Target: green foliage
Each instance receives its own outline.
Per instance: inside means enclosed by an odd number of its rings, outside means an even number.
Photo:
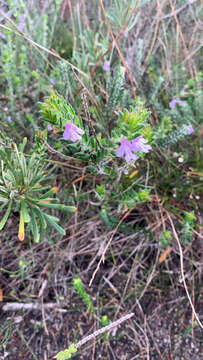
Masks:
[[[109,97],[108,99],[107,108],[107,112],[109,116],[112,114],[115,109],[115,107],[119,104],[120,104],[123,99],[124,93],[125,70],[124,67],[120,66],[119,66],[117,69],[116,73],[109,79],[108,90]]]
[[[90,297],[87,293],[83,287],[82,282],[80,278],[74,278],[73,282],[74,288],[77,291],[84,303],[87,307],[91,314],[94,312],[94,307],[92,301]]]
[[[113,0],[103,1],[105,9],[114,37],[120,37],[118,44],[137,88],[132,89],[120,60],[112,35],[101,10],[100,3],[93,0],[80,2],[67,1],[69,13],[67,21],[63,21],[61,11],[62,0],[32,1],[21,1],[8,0],[5,6],[7,14],[16,26],[7,18],[2,23],[11,29],[3,29],[0,52],[1,62],[0,87],[2,106],[0,125],[7,133],[0,133],[0,209],[1,213],[0,230],[4,229],[11,214],[19,214],[19,227],[18,236],[21,241],[25,238],[25,231],[37,242],[49,237],[50,231],[56,230],[61,236],[65,235],[65,221],[60,212],[74,212],[73,199],[81,210],[78,224],[83,224],[93,216],[98,215],[101,234],[118,232],[118,237],[124,236],[137,237],[140,231],[145,237],[145,223],[139,226],[129,223],[136,212],[136,207],[143,207],[142,213],[145,217],[148,202],[153,202],[148,213],[150,224],[155,222],[150,218],[159,213],[159,206],[154,200],[154,193],[161,204],[182,221],[182,225],[176,224],[183,245],[190,246],[195,225],[198,220],[199,192],[202,187],[200,143],[203,114],[202,90],[203,74],[200,69],[198,16],[203,7],[195,1],[190,2],[190,12],[195,21],[186,13],[187,5],[183,0],[178,0],[175,5],[180,23],[184,20],[183,32],[195,22],[194,32],[187,37],[187,29],[184,34],[188,56],[181,50],[179,29],[167,2],[154,2],[147,0]],[[139,159],[127,161],[123,156],[119,157],[118,150],[122,140],[132,141],[141,136],[153,147],[149,154],[139,151]],[[154,251],[147,251],[147,240],[142,247],[144,256],[139,257],[139,248],[133,265],[142,260],[144,265],[137,273],[142,283],[139,287],[143,288],[148,272],[144,273],[144,267],[154,262]],[[12,278],[20,276],[23,280],[28,278],[31,261],[20,255],[17,271],[2,269]],[[72,284],[91,314],[95,313],[93,301],[84,288],[80,278],[74,278]],[[63,133],[68,121],[85,131],[79,141],[64,140]],[[70,359],[77,350],[77,344],[71,344],[68,349],[57,354],[55,358],[61,360]],[[158,241],[165,249],[171,245],[172,235],[170,230],[163,230]],[[56,177],[65,201],[56,197],[57,187],[51,187],[52,178]],[[37,47],[36,43],[48,49],[55,49],[67,62],[46,52],[43,48]],[[118,241],[115,254],[119,254],[119,263],[128,251],[123,252]],[[109,321],[107,316],[102,316],[100,325],[105,327]],[[188,125],[193,125],[195,132],[190,136],[188,132]],[[87,105],[81,95],[84,89],[87,94]],[[174,107],[170,108],[170,101],[179,100]],[[136,91],[137,99],[132,99],[131,90]],[[104,67],[104,61],[110,62],[109,70]],[[27,144],[26,138],[20,144],[24,136],[32,140]],[[138,22],[135,33],[130,33]],[[114,244],[112,240],[112,254],[114,254]],[[108,340],[107,333],[103,339]],[[160,19],[159,6],[162,13]],[[10,295],[17,296],[15,292]]]
[[[27,141],[26,137],[18,148],[15,142],[11,148],[0,146],[1,171],[0,178],[0,194],[1,210],[7,205],[7,209],[0,223],[0,230],[4,228],[13,207],[20,213],[19,231],[18,234],[19,240],[24,240],[25,234],[25,224],[28,224],[34,237],[34,242],[39,242],[40,238],[43,239],[43,234],[47,229],[47,222],[58,231],[61,235],[65,235],[65,232],[63,228],[56,223],[60,220],[59,219],[44,212],[44,209],[53,209],[73,212],[77,209],[73,206],[67,206],[60,204],[57,198],[52,196],[58,191],[56,187],[51,188],[47,184],[50,179],[49,175],[47,173],[47,168],[39,157],[34,153],[30,156],[25,157],[23,152]]]
[[[127,234],[134,233],[134,227],[128,224],[122,223],[118,226],[119,222],[119,218],[115,216],[112,216],[112,215],[107,207],[106,209],[102,209],[102,210],[99,214],[100,217],[104,225],[110,228],[115,229],[117,226],[119,232]]]
[[[68,348],[63,351],[61,351],[55,356],[53,357],[56,358],[58,360],[66,360],[72,358],[72,355],[76,353],[77,351],[76,346],[75,348],[75,344],[71,344]]]
[[[165,148],[175,144],[176,143],[177,143],[186,136],[188,135],[188,131],[187,126],[183,125],[177,130],[170,131],[169,133],[165,134],[164,133],[162,139],[160,135],[159,134],[159,139],[157,139],[157,145],[162,148]]]
[[[182,242],[185,244],[189,243],[191,241],[192,235],[193,230],[195,225],[196,216],[194,215],[194,211],[190,211],[192,212],[186,212],[184,213],[184,217],[182,233]]]
[[[82,125],[73,108],[71,105],[67,105],[65,99],[56,92],[52,90],[51,95],[45,99],[45,102],[41,103],[40,102],[41,113],[43,118],[46,122],[46,123],[50,124],[54,126],[59,130],[62,130],[67,122],[67,121],[71,121],[75,123],[75,125],[80,126]]]
[[[48,49],[50,48],[53,40],[54,32],[60,6],[56,1],[49,1],[49,6],[46,7],[46,11],[41,11],[40,2],[36,2],[35,6],[28,6],[26,0],[16,2],[10,1],[9,4],[12,22],[7,19],[5,25],[11,30],[4,30],[3,37],[4,41],[1,41],[0,55],[1,59],[1,83],[0,90],[8,97],[7,108],[3,116],[3,120],[7,123],[8,116],[13,120],[7,124],[10,126],[19,129],[27,136],[33,135],[33,130],[36,126],[36,119],[34,115],[37,109],[36,105],[39,98],[43,93],[47,91],[47,87],[50,83],[46,73],[48,70],[48,53],[42,53],[38,47],[28,41],[22,34],[22,32],[38,44]]]
[[[101,321],[101,326],[104,327],[108,325],[109,325],[109,320],[107,315],[103,315],[105,316],[102,316]]]
[[[160,236],[159,239],[160,242],[163,247],[167,247],[169,246],[171,242],[172,236],[170,231],[163,231]]]

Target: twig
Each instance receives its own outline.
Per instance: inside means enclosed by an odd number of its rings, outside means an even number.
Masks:
[[[87,342],[93,339],[97,336],[104,333],[104,332],[109,331],[115,327],[120,325],[120,324],[134,316],[134,313],[130,313],[122,317],[118,320],[98,330],[97,330],[88,336],[84,338],[77,343],[75,345],[76,348],[78,348],[80,347]]]
[[[104,263],[104,257],[109,246],[111,242],[119,227],[124,220],[131,212],[134,208],[133,208],[129,210],[123,215],[123,216],[114,230],[104,250],[101,257],[95,270],[90,281],[89,285],[90,287],[92,283],[98,270],[99,270],[100,265],[103,260]]]
[[[115,37],[114,36],[111,26],[107,17],[107,15],[104,7],[103,2],[102,0],[99,0],[100,4],[105,20],[107,26],[109,30],[114,43],[120,58],[123,65],[125,67],[128,78],[132,87],[134,98],[136,98],[136,94],[134,89],[134,81],[136,85],[138,87],[136,80],[133,81],[129,71],[128,67],[124,58],[121,52]]]
[[[189,69],[191,77],[193,77],[193,70],[190,62],[188,57],[189,53],[187,48],[184,36],[182,32],[182,31],[176,12],[174,6],[172,2],[172,0],[169,0],[170,5],[174,18],[175,19],[178,32],[180,35],[181,39],[183,43],[183,46],[186,58],[188,58],[187,62],[188,62]]]
[[[44,144],[47,148],[49,152],[54,153],[58,155],[62,158],[68,160],[71,158],[61,153],[53,148],[45,141],[41,135],[41,133],[39,129],[38,134],[40,139]]]
[[[183,260],[183,253],[179,239],[176,231],[172,220],[169,213],[167,212],[169,220],[170,221],[174,236],[178,244],[180,255],[180,261],[181,271],[182,279],[187,296],[193,312],[196,319],[200,327],[203,329],[203,325],[200,321],[198,316],[196,312],[190,296],[185,279],[184,271]]]
[[[159,0],[157,0],[158,15],[157,16],[154,32],[154,35],[151,41],[151,45],[149,50],[144,61],[144,63],[143,68],[145,69],[147,65],[148,61],[154,47],[154,46],[157,36],[159,28],[160,20],[162,11],[161,6]]]
[[[6,303],[2,308],[3,311],[14,311],[23,309],[24,310],[37,310],[42,311],[42,304],[38,303]],[[45,303],[43,306],[46,309],[52,309],[58,307],[62,306],[61,305],[57,303]]]
[[[129,18],[125,25],[122,28],[118,34],[115,39],[116,42],[118,42],[118,41],[125,31],[130,22],[131,19],[133,15],[136,11],[139,4],[139,1],[137,1],[134,8],[133,9]],[[101,55],[99,60],[102,61],[103,59],[108,53],[112,48],[114,44],[114,40],[109,46],[107,50]],[[92,78],[96,70],[99,65],[99,61],[93,68],[93,69],[90,74]]]
[[[92,120],[89,113],[87,101],[86,95],[86,91],[84,90],[83,89],[82,95],[83,99],[83,103],[87,119],[88,119],[89,125],[91,129],[97,143],[100,148],[102,148],[102,147],[97,137],[96,132],[94,128]]]

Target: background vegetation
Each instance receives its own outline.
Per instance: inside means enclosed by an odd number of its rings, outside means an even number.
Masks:
[[[203,355],[202,240],[202,126],[203,112],[202,89],[203,72],[202,63],[202,0],[76,0],[1,0],[0,5],[0,103],[1,107],[0,126],[0,268],[1,272],[0,283],[1,319],[0,334],[0,359],[53,359],[59,351],[58,359],[94,359],[201,359]],[[84,343],[77,341],[123,317],[120,324]]]

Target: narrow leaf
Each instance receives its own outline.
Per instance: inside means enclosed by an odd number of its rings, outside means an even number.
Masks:
[[[64,236],[66,234],[65,230],[61,227],[55,222],[53,221],[52,217],[47,214],[44,213],[44,215],[49,223],[62,235]]]
[[[24,222],[26,223],[30,222],[30,217],[28,212],[27,205],[24,200],[21,200],[21,207],[23,214]]]
[[[38,225],[36,219],[35,214],[32,208],[30,208],[31,214],[31,222],[34,238],[34,242],[38,243],[40,238]]]
[[[168,254],[172,251],[172,247],[168,247],[162,254],[159,259],[159,263],[162,263],[166,258]]]
[[[38,205],[42,207],[56,209],[65,211],[76,212],[77,210],[77,208],[73,206],[67,206],[62,204],[48,203],[47,203],[40,201],[39,200]]]
[[[2,230],[7,221],[10,214],[11,209],[12,205],[12,200],[10,200],[9,203],[8,207],[0,223],[0,230]]]
[[[24,220],[22,207],[21,205],[20,214],[20,221],[19,225],[18,238],[21,242],[22,241],[24,240]]]
[[[41,196],[40,195],[40,199],[44,199],[48,198],[52,195],[56,193],[58,191],[58,187],[54,187],[51,189]]]
[[[47,228],[47,224],[44,214],[40,209],[36,207],[32,207],[32,208],[36,215],[39,219],[40,223],[42,229],[45,230]]]

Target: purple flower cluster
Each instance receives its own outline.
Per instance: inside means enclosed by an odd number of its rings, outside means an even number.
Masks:
[[[124,157],[124,159],[128,162],[132,160],[136,160],[140,157],[133,153],[142,152],[148,153],[152,148],[151,146],[146,144],[147,142],[148,141],[141,136],[140,136],[130,141],[129,141],[125,139],[121,140],[121,144],[119,149],[118,149],[116,153],[118,157]]]
[[[169,104],[169,106],[171,109],[175,108],[175,107],[177,103],[180,107],[181,106],[185,103],[181,100],[177,99],[173,99]]]
[[[190,135],[194,132],[194,128],[190,125],[187,126],[188,134],[189,135]]]
[[[108,72],[110,71],[110,61],[105,61],[103,65],[103,69]]]
[[[52,127],[49,123],[47,126],[47,130],[50,131],[52,130]]]
[[[65,132],[64,130],[63,136],[64,140],[72,140],[70,141],[75,142],[81,140],[81,135],[85,134],[83,130],[79,128],[71,122],[68,122],[65,127]]]

